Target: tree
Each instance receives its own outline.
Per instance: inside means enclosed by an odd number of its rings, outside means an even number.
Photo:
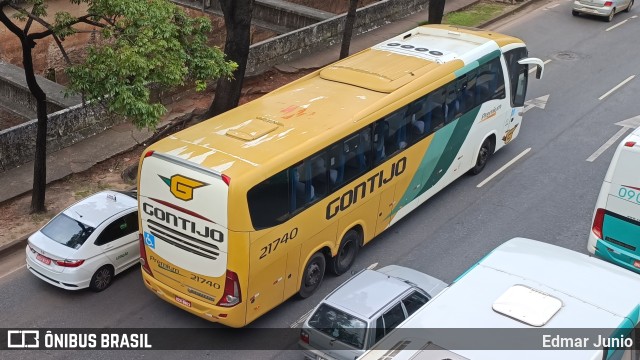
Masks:
[[[352,37],[353,29],[355,23],[358,0],[350,0],[349,7],[346,17],[345,21],[345,25],[341,47],[340,57],[338,58],[343,59],[349,55],[350,42]]]
[[[433,24],[441,24],[444,14],[445,0],[430,0],[428,7],[428,23]]]
[[[23,63],[28,88],[35,98],[37,106],[37,127],[31,212],[45,211],[46,170],[46,144],[47,128],[46,95],[36,81],[32,53],[37,41],[50,36],[54,39],[69,67],[66,71],[70,78],[69,91],[83,94],[86,100],[101,103],[110,111],[127,117],[139,127],[154,127],[166,110],[162,104],[153,102],[150,97],[150,86],[167,87],[181,85],[188,81],[193,82],[197,90],[203,90],[206,86],[206,80],[230,77],[236,65],[224,59],[224,54],[218,49],[206,46],[207,34],[212,28],[207,18],[189,18],[181,9],[166,0],[131,1],[127,0],[69,0],[74,5],[86,4],[87,10],[85,15],[76,18],[67,12],[57,12],[52,22],[47,20],[47,6],[44,0],[25,0],[18,4],[10,0],[0,0],[0,22],[19,38],[22,47]],[[65,38],[74,34],[88,31],[87,26],[99,30],[103,40],[100,44],[88,46],[87,58],[82,62],[73,65],[63,45]],[[15,10],[15,22],[8,17],[7,12],[11,9]],[[34,22],[40,25],[32,28]]]
[[[225,77],[220,77],[217,83],[214,99],[205,116],[210,117],[220,114],[237,106],[239,102],[249,54],[251,22],[254,3],[254,0],[219,0],[220,5],[224,16],[226,33],[226,39],[224,51],[227,58],[237,64],[237,68],[234,74],[233,78]]]

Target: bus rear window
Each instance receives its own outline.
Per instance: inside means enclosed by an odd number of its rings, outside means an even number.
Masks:
[[[257,229],[262,229],[278,225],[283,222],[288,218],[289,210],[288,178],[287,173],[287,169],[271,177],[252,188],[248,193],[247,197],[248,201],[250,214],[253,226]]]

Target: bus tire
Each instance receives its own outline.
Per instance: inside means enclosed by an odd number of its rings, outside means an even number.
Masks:
[[[478,153],[478,154],[475,166],[470,170],[470,174],[475,175],[481,173],[485,166],[492,152],[492,145],[491,140],[488,136],[484,141]]]
[[[306,298],[313,294],[322,282],[324,275],[326,265],[325,256],[320,252],[316,252],[309,260],[306,265],[303,275],[299,292],[299,296],[302,298]]]
[[[360,240],[360,233],[354,229],[350,229],[344,236],[341,242],[337,253],[335,257],[331,258],[330,265],[331,272],[337,275],[341,275],[351,268],[356,259],[359,248]]]

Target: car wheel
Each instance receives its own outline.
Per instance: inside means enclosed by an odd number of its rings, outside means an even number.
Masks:
[[[299,292],[299,296],[302,298],[306,298],[313,294],[322,282],[324,275],[326,262],[324,255],[320,252],[316,252],[309,260],[304,271]]]
[[[579,12],[575,10],[572,10],[572,15],[574,16],[578,16],[579,14]]]
[[[630,12],[631,9],[634,3],[634,0],[631,0],[629,3],[629,4],[625,10],[625,12]]]
[[[491,154],[491,149],[492,147],[490,138],[484,139],[484,141],[478,153],[477,160],[475,165],[470,171],[471,175],[476,175],[480,173],[484,168]]]
[[[99,292],[104,290],[110,286],[112,282],[114,276],[114,272],[112,267],[108,265],[104,265],[97,270],[92,277],[90,284],[90,289],[96,292]]]
[[[331,259],[331,271],[336,275],[340,275],[346,272],[352,265],[356,259],[360,244],[360,235],[358,231],[351,229],[344,236],[341,242],[336,256]]]
[[[612,9],[611,13],[610,13],[606,19],[607,22],[611,22],[613,20],[615,13],[615,9]]]

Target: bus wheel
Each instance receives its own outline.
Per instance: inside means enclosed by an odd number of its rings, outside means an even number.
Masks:
[[[340,275],[346,272],[351,267],[355,260],[359,249],[360,235],[357,230],[351,229],[346,233],[341,242],[336,256],[331,259],[331,271],[336,275]]]
[[[492,146],[490,138],[484,139],[484,141],[479,151],[476,163],[474,167],[470,171],[471,175],[476,175],[480,173],[484,168],[491,154],[491,148]]]
[[[324,276],[325,268],[325,264],[326,264],[324,255],[320,252],[317,252],[310,258],[305,268],[299,292],[299,296],[302,298],[306,298],[310,296],[319,286],[322,282]]]

